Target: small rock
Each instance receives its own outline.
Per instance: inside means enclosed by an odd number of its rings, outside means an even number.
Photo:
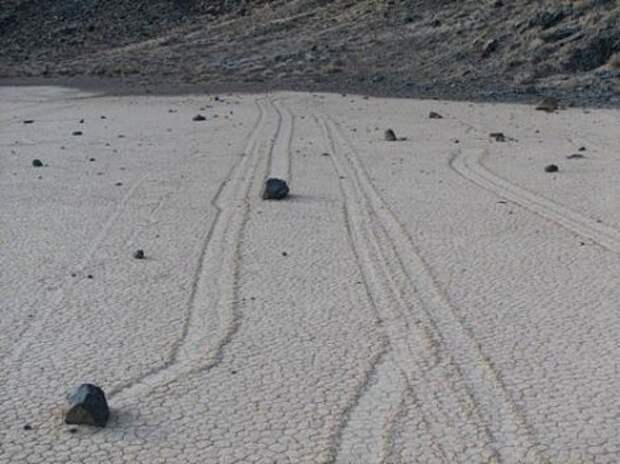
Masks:
[[[32,426],[28,424],[27,424],[23,426],[23,430],[27,431],[31,431],[32,430]]]
[[[537,104],[535,108],[536,110],[548,112],[552,112],[556,111],[559,107],[559,103],[557,99],[550,97],[546,97]]]
[[[100,427],[105,427],[109,417],[109,408],[103,390],[96,385],[88,384],[82,384],[67,396],[69,404],[69,409],[65,415],[65,423],[69,424],[86,425],[92,425]]]
[[[75,131],[71,134],[74,136],[79,136],[83,135],[82,131]]]
[[[23,124],[33,124],[34,122],[34,120],[25,120],[24,119]]]
[[[397,139],[397,138],[394,131],[391,129],[387,129],[384,133],[384,138],[385,140],[390,142],[398,140]]]
[[[288,257],[288,254],[285,250],[283,253],[282,251],[282,256],[286,257],[287,255]]]
[[[124,184],[122,182],[118,182],[114,185],[117,186],[121,186]]]
[[[139,249],[134,252],[133,257],[140,260],[145,259],[145,254],[143,250],[141,249]]]
[[[269,200],[273,199],[278,200],[285,198],[289,192],[289,188],[286,182],[283,180],[275,178],[270,178],[266,181],[264,189],[262,193],[262,198],[265,200]]]
[[[485,44],[483,48],[481,56],[483,59],[488,57],[494,52],[497,50],[499,43],[500,42],[496,39],[492,39]]]
[[[93,157],[92,157],[88,159],[90,160],[88,161],[93,162],[97,160]]]
[[[88,274],[87,277],[88,279],[92,279],[95,277],[91,274]]]
[[[579,152],[583,152],[586,151],[586,147],[583,146],[578,149]]]
[[[85,120],[84,119],[80,119],[79,123],[82,124],[84,124]]]
[[[107,119],[106,116],[102,115],[101,117],[100,115],[100,119],[104,120]]]
[[[32,162],[32,166],[35,167],[43,167],[43,165],[42,161],[38,159],[34,159]]]
[[[581,159],[585,158],[585,155],[581,154],[572,154],[565,157],[570,160],[571,159]]]
[[[558,166],[554,164],[549,164],[551,165],[548,165],[544,168],[545,172],[550,173],[558,172],[559,170]]]
[[[490,133],[489,136],[497,142],[504,142],[506,141],[506,137],[505,136],[502,132],[493,132],[495,133]]]
[[[72,434],[76,434],[78,431],[78,429],[76,428],[71,428],[67,431]]]
[[[192,118],[192,120],[197,122],[200,121],[205,121],[206,119],[206,117],[200,114],[198,114]]]
[[[437,112],[431,111],[429,114],[429,118],[432,119],[443,119],[443,116]]]
[[[324,154],[323,152],[321,156],[328,157],[330,156],[330,154],[326,152]]]

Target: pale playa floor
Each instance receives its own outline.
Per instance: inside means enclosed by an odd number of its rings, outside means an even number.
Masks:
[[[535,112],[531,107],[284,93],[257,96],[100,98],[65,89],[39,88],[0,88],[0,461],[8,463],[484,463],[620,463],[620,129],[620,112],[572,109],[553,114]],[[107,392],[113,414],[106,430],[81,427],[73,434],[61,418],[66,390],[82,382],[98,383]],[[267,174],[288,179],[293,195],[283,202],[263,202],[258,194]],[[406,142],[383,142],[383,130],[391,126]],[[519,141],[491,143],[487,133],[499,131]],[[582,160],[565,160],[582,145],[587,147]],[[557,175],[542,172],[549,162],[561,166]],[[131,258],[137,248],[145,249],[146,261]],[[427,119],[430,109],[445,115],[443,120]],[[35,157],[50,165],[41,169],[30,166]],[[206,122],[190,121],[198,111],[208,116]]]

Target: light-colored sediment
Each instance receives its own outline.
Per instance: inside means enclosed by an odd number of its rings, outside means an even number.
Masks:
[[[415,463],[614,463],[620,461],[619,331],[620,267],[619,112],[571,109],[548,115],[527,106],[363,98],[358,96],[295,94],[158,97],[103,97],[64,88],[0,88],[0,331],[0,462],[124,462],[408,464]],[[108,394],[113,417],[105,430],[82,427],[72,434],[61,418],[66,390],[82,382],[98,383]],[[292,194],[287,200],[266,202],[259,198],[263,179],[271,176],[288,180]],[[389,127],[406,141],[385,142],[382,133]],[[488,133],[501,131],[509,138],[505,144],[489,140]],[[550,162],[561,167],[555,175],[542,170]],[[137,248],[146,250],[146,261],[131,257]],[[583,159],[565,159],[584,145]],[[428,119],[430,110],[440,112],[445,119]],[[191,121],[200,111],[208,121]],[[48,166],[31,167],[36,157]]]

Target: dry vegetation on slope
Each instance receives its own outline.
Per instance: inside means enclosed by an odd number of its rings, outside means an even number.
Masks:
[[[565,94],[573,101],[619,102],[620,4],[617,0],[583,0],[575,1],[529,0],[451,1],[407,0],[375,1],[371,0],[221,1],[161,0],[157,1],[89,0],[10,0],[0,15],[0,77],[28,76],[121,78],[137,84],[178,86],[185,83],[207,88],[221,85],[262,88],[306,88],[373,92],[398,95],[438,94],[443,96],[512,98],[539,93]]]

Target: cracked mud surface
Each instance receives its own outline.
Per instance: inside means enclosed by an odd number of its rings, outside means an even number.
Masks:
[[[620,219],[617,206],[617,111],[572,109],[552,114],[536,112],[529,106],[381,99],[309,93],[163,97],[106,97],[63,88],[1,88],[4,109],[0,121],[0,227],[1,231],[0,462],[65,463],[69,462],[324,463],[614,463],[620,461],[618,352]],[[96,383],[106,391],[112,414],[107,429],[62,425],[65,391],[82,382]],[[262,202],[259,192],[266,177],[284,178],[292,188],[287,201]],[[382,136],[388,126],[407,140],[389,143]],[[488,133],[504,131],[509,142],[490,141]],[[546,174],[542,168],[553,161],[561,167],[557,174]],[[585,145],[584,159],[565,159]],[[132,259],[135,249],[145,249],[145,260]],[[429,120],[429,111],[441,112],[445,119]],[[34,158],[42,159],[44,167],[32,168]],[[191,121],[199,111],[207,121]]]

